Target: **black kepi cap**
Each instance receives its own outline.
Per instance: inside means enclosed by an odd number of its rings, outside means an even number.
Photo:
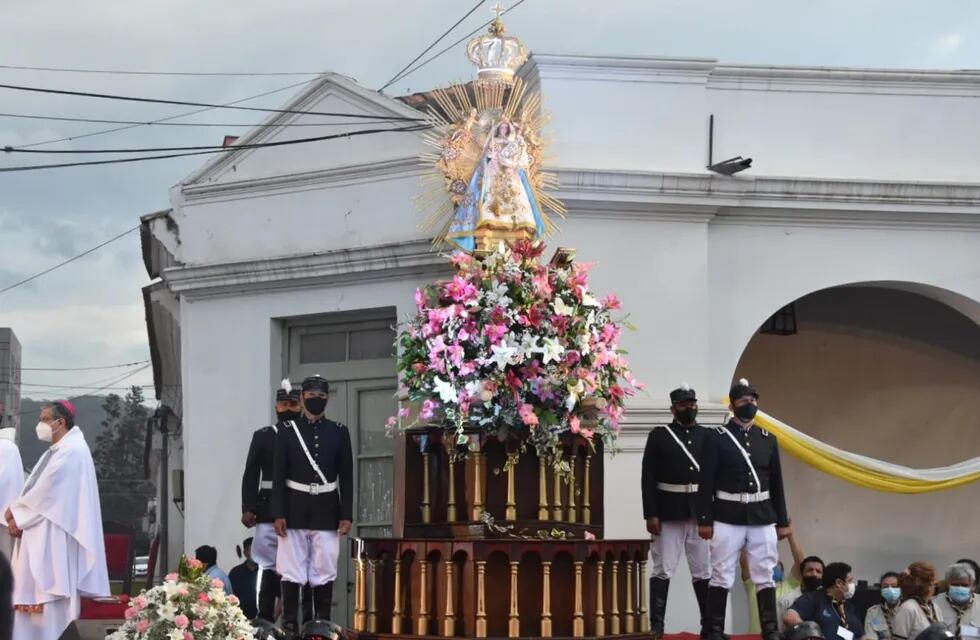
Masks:
[[[675,404],[687,401],[697,401],[696,393],[694,389],[690,387],[687,383],[683,383],[680,387],[670,392],[670,398],[671,404]]]
[[[738,382],[731,387],[729,394],[729,401],[733,403],[738,399],[747,396],[751,396],[758,400],[759,395],[756,389],[751,385],[747,379],[743,378],[738,380]]]
[[[305,391],[318,390],[329,394],[329,384],[327,380],[319,375],[314,375],[303,380],[302,385],[302,390]]]
[[[278,402],[290,400],[294,400],[298,401],[300,398],[300,390],[293,387],[289,379],[285,378],[282,382],[276,393],[276,401]]]

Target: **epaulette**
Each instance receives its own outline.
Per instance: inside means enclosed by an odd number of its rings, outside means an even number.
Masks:
[[[714,429],[718,433],[723,435],[725,432],[726,427],[724,426],[715,426]]]

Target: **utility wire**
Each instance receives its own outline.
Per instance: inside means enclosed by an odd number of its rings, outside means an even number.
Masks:
[[[0,173],[18,172],[73,167],[118,164],[206,155],[235,151],[244,148],[260,148],[305,143],[321,140],[344,138],[377,133],[417,131],[430,128],[430,125],[416,125],[407,127],[391,129],[384,129],[362,130],[307,139],[279,141],[267,143],[259,143],[252,145],[235,145],[212,150],[165,154],[112,159],[35,165],[27,165],[7,167],[0,167]],[[17,150],[23,151],[25,147],[18,147]],[[0,290],[1,294],[6,290]]]
[[[482,30],[491,24],[495,20],[493,19],[486,22],[482,25],[427,59],[409,70],[403,73],[391,83],[399,81],[414,73],[434,60],[443,55]],[[505,15],[525,2],[527,0],[520,0],[504,11],[501,15]]]
[[[55,371],[59,372],[72,371],[85,371],[132,367],[148,363],[150,360],[139,361],[109,365],[80,367],[58,368],[20,367],[20,371]]]
[[[0,117],[52,121],[89,123],[100,124],[121,124],[139,126],[201,127],[219,127],[224,128],[243,127],[254,128],[262,126],[262,123],[196,123],[126,120],[100,119],[72,117],[43,116],[39,115],[14,113],[6,113],[0,112]],[[331,121],[329,122],[305,123],[289,123],[275,125],[279,127],[312,127],[339,126],[361,124],[361,121]],[[385,122],[388,120],[379,120],[375,122]]]
[[[336,112],[322,112],[229,105],[199,102],[162,99],[75,91],[17,85],[0,84],[0,88],[13,90],[49,94],[125,101],[146,103],[201,107],[213,109],[227,109],[282,114],[314,115],[334,117],[346,117],[367,120],[376,120],[380,119],[417,122],[423,118],[417,118]]]
[[[76,391],[85,389],[82,387],[74,387],[72,391],[62,395],[66,398],[79,397],[79,395],[90,396],[95,396],[100,392],[114,387],[123,381],[132,377],[150,367],[151,365],[147,364],[120,377],[116,378],[111,382],[88,393],[82,394],[74,393]],[[32,411],[24,411],[19,414],[21,416],[34,412]]]
[[[12,65],[0,65],[0,69],[7,70],[20,70],[50,72],[117,75],[158,76],[227,77],[258,77],[281,76],[303,76],[320,75],[321,72],[182,72],[119,70],[52,67],[43,67]]]
[[[471,15],[483,4],[484,0],[479,0],[469,11],[420,53],[411,61],[401,69],[385,84],[377,92],[381,92],[393,83],[409,68],[418,61],[421,57],[427,53],[441,41],[450,33]]]
[[[0,294],[4,293],[28,283],[56,270],[66,265],[90,254],[126,236],[139,228],[138,225],[127,230],[122,233],[60,263],[22,280],[0,289]]]

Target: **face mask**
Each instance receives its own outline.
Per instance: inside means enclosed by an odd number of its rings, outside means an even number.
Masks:
[[[53,431],[52,426],[42,421],[36,425],[36,434],[39,440],[45,442],[52,442],[53,438]]]
[[[749,422],[753,420],[757,413],[758,407],[753,404],[747,404],[736,408],[734,411],[734,415],[743,422]]]
[[[849,599],[853,598],[856,592],[856,582],[848,582],[845,587],[844,596],[845,599]]]
[[[698,412],[698,410],[694,408],[688,408],[686,409],[680,409],[675,412],[675,417],[680,425],[694,425]]]
[[[298,419],[300,417],[300,413],[295,411],[283,411],[281,412],[277,412],[277,418],[279,422],[285,422]]]
[[[950,599],[954,602],[962,604],[968,602],[971,598],[972,592],[970,587],[960,586],[949,586],[948,592]]]
[[[810,592],[818,590],[822,585],[821,578],[816,576],[805,576],[802,581],[803,591]]]
[[[900,599],[901,593],[900,588],[896,587],[887,587],[881,589],[881,593],[884,600],[889,604],[895,604]]]
[[[773,573],[773,578],[775,582],[782,582],[784,579],[784,573],[782,568],[776,567]]]
[[[323,414],[327,404],[327,399],[319,397],[311,397],[304,400],[304,406],[309,413],[314,416],[318,416]]]

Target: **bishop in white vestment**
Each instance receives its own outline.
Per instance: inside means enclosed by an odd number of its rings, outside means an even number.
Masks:
[[[15,428],[2,428],[0,432],[0,513],[5,513],[7,509],[20,494],[24,483],[24,476],[23,465],[19,450],[14,440]],[[10,536],[6,527],[0,527],[0,553],[10,562],[14,540]]]
[[[38,438],[53,442],[29,476],[22,492],[5,513],[11,535],[18,539],[13,554],[15,620],[13,640],[56,640],[79,614],[81,597],[104,597],[110,595],[103,536],[102,519],[95,468],[90,450],[80,429],[74,426],[74,406],[66,401],[60,401],[42,409],[40,422],[37,426]]]

